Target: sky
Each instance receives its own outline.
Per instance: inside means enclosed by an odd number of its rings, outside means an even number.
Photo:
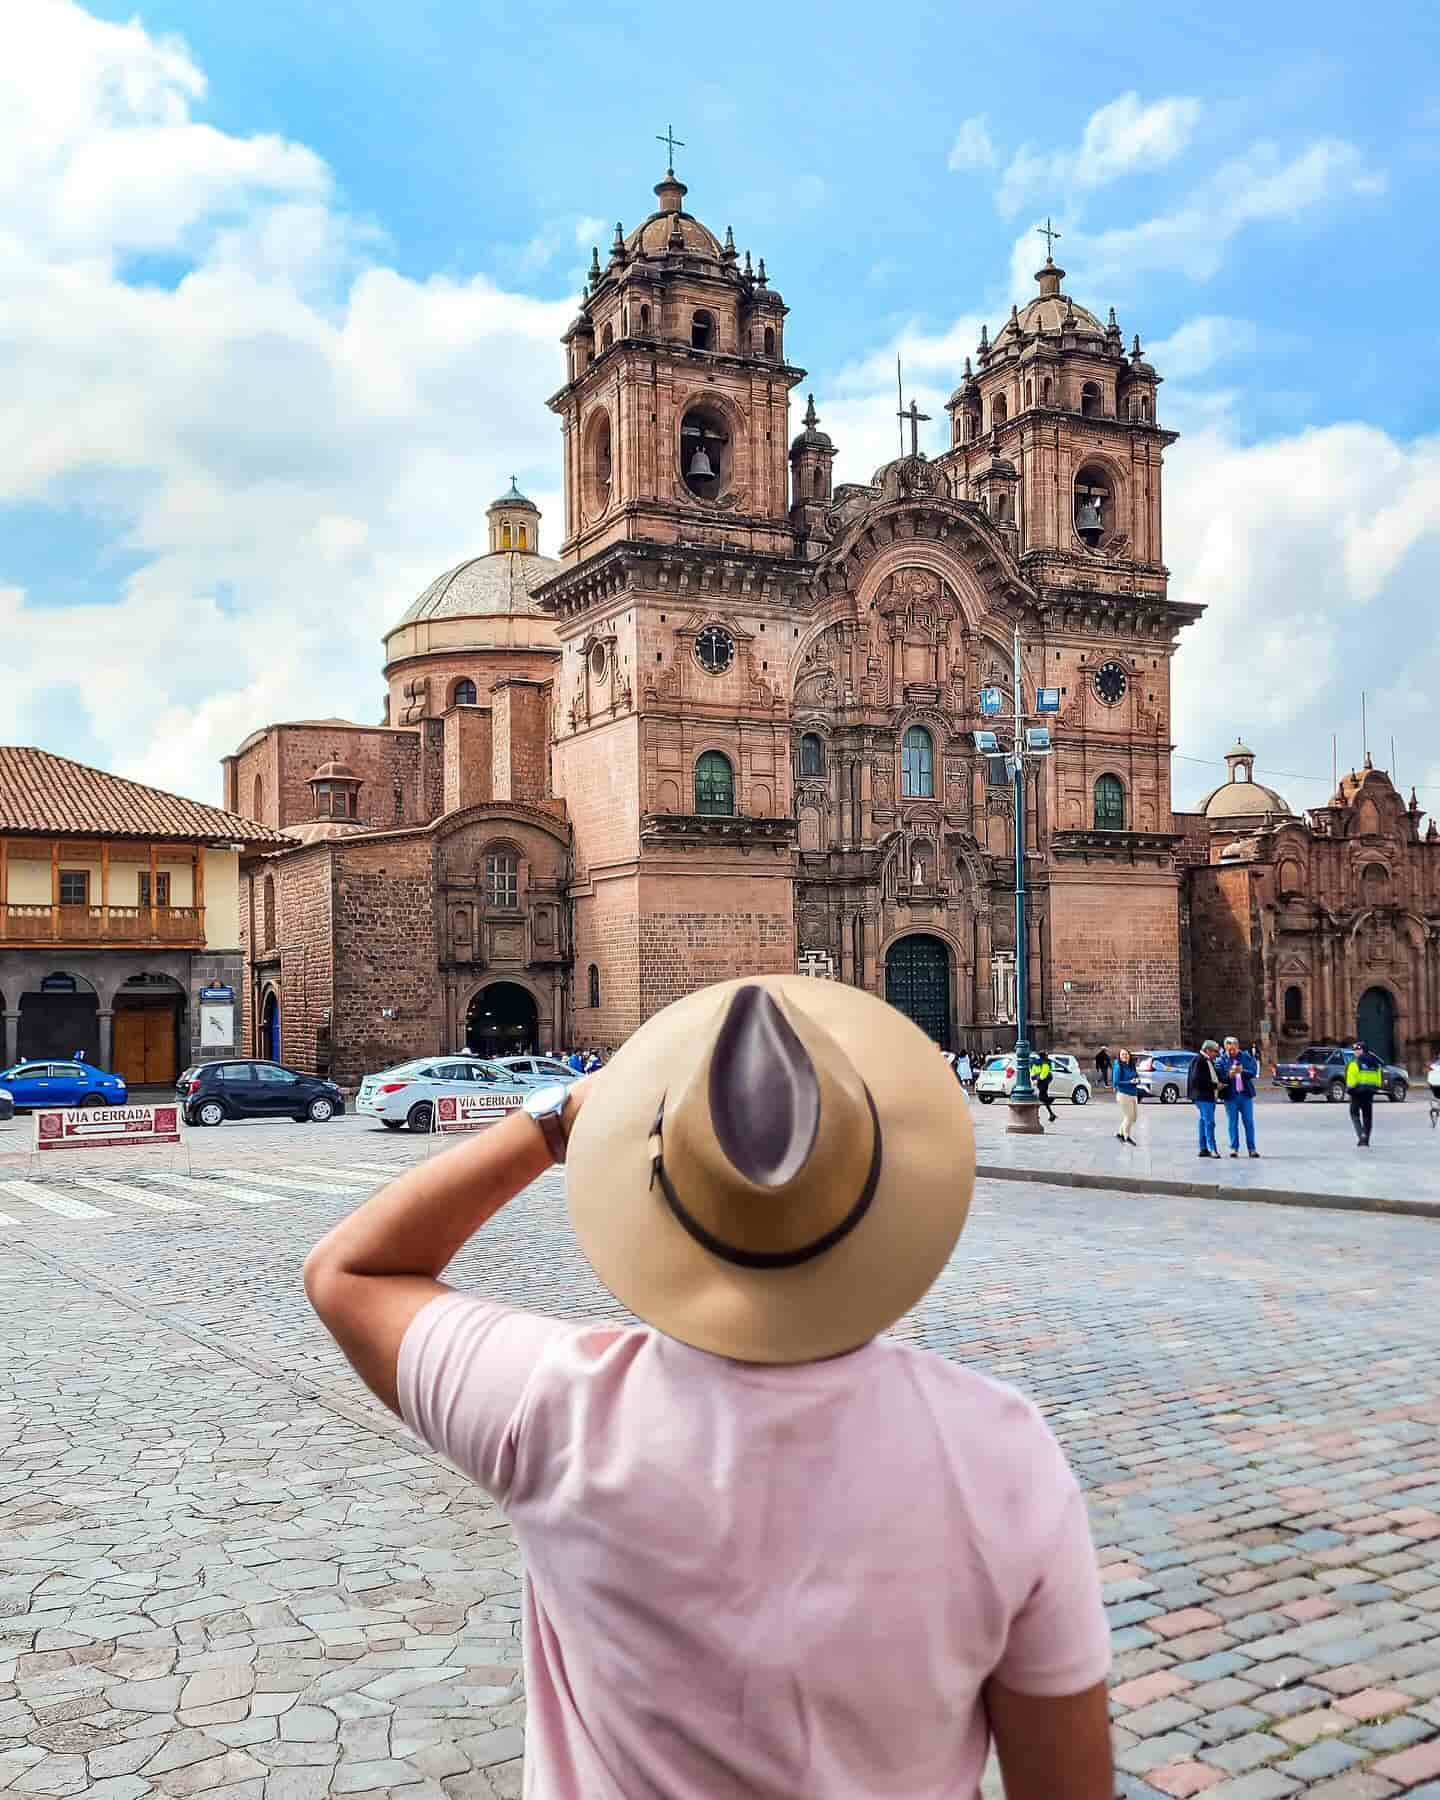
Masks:
[[[1362,694],[1372,757],[1440,814],[1440,388],[1434,272],[1440,144],[1440,13],[1409,0],[1374,0],[1361,18],[1330,0],[1180,9],[1096,0],[1060,24],[1049,1],[1013,0],[994,18],[934,0],[892,14],[845,0],[764,9],[740,24],[704,8],[501,7],[475,0],[152,0],[145,5],[8,0],[0,88],[0,671],[0,741],[32,743],[203,799],[220,798],[219,758],[260,725],[295,716],[381,717],[381,634],[440,570],[486,548],[484,508],[513,474],[543,509],[542,548],[558,549],[560,433],[545,403],[564,377],[559,335],[574,312],[591,247],[650,213],[672,123],[690,211],[761,256],[790,309],[786,346],[817,406],[839,449],[836,480],[864,480],[895,451],[894,356],[943,447],[944,403],[979,335],[1032,293],[1050,216],[1068,293],[1141,338],[1162,377],[1159,420],[1183,435],[1167,456],[1165,548],[1175,598],[1206,606],[1174,662],[1174,803],[1184,807],[1217,782],[1237,733],[1257,751],[1256,774],[1303,809],[1362,756]]]

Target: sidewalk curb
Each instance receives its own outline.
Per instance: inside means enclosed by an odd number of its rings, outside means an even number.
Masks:
[[[1195,1198],[1227,1202],[1242,1202],[1412,1216],[1440,1221],[1440,1203],[1277,1189],[1233,1187],[1221,1184],[1059,1170],[1026,1169],[977,1163],[976,1177],[1117,1192]]]

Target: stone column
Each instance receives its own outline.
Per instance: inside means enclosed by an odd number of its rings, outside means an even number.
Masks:
[[[3,1044],[4,1066],[9,1067],[18,1062],[18,1033],[20,1018],[18,1009],[5,1012],[0,1018],[3,1023]]]
[[[101,1068],[110,1072],[113,1067],[113,1010],[99,1010],[98,1016],[99,1028],[99,1055]]]

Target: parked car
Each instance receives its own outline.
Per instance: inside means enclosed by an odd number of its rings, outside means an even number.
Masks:
[[[1294,1061],[1278,1064],[1273,1079],[1273,1086],[1284,1088],[1291,1102],[1303,1103],[1310,1094],[1322,1095],[1331,1103],[1346,1099],[1346,1071],[1354,1045],[1310,1045]],[[1383,1064],[1383,1091],[1391,1102],[1402,1102],[1406,1099],[1410,1082],[1408,1071],[1400,1065]]]
[[[1136,1062],[1137,1076],[1142,1098],[1158,1097],[1162,1104],[1175,1104],[1186,1095],[1189,1069],[1198,1052],[1184,1050],[1142,1051]]]
[[[301,1122],[325,1123],[346,1110],[342,1089],[327,1079],[266,1062],[225,1060],[198,1064],[184,1071],[176,1082],[176,1092],[186,1124],[213,1127],[229,1120],[287,1116]]]
[[[14,1116],[15,1108],[12,1094],[8,1088],[0,1087],[0,1122],[10,1121]]]
[[[528,1057],[524,1055],[485,1059],[494,1066],[531,1081],[536,1086],[572,1082],[579,1079],[578,1073],[557,1058],[537,1055]]]
[[[1049,1053],[1054,1072],[1051,1084],[1052,1100],[1068,1099],[1076,1106],[1088,1104],[1091,1094],[1090,1084],[1074,1057],[1059,1053]],[[986,1061],[975,1083],[975,1091],[982,1104],[991,1104],[997,1096],[1008,1097],[1015,1085],[1016,1065],[1014,1055],[995,1055]]]
[[[1440,1056],[1437,1056],[1430,1064],[1427,1074],[1427,1083],[1435,1099],[1440,1100]]]
[[[0,1073],[0,1082],[9,1091],[14,1110],[28,1110],[45,1107],[94,1107],[125,1104],[129,1092],[123,1078],[82,1060],[62,1061],[23,1061]]]
[[[404,1125],[414,1132],[427,1132],[432,1128],[435,1101],[441,1097],[468,1096],[481,1092],[518,1096],[515,1103],[541,1083],[478,1057],[439,1056],[417,1059],[363,1079],[356,1100],[356,1112],[379,1120],[388,1130],[398,1130]],[[548,1076],[542,1085],[553,1085]]]

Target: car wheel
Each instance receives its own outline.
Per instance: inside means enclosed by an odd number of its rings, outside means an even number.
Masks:
[[[402,1121],[387,1119],[383,1119],[381,1122],[387,1130],[394,1131],[398,1131],[401,1127]]]
[[[1162,1089],[1160,1098],[1163,1105],[1177,1104],[1179,1097],[1179,1090],[1177,1085],[1173,1083],[1166,1083]]]
[[[429,1133],[432,1127],[433,1109],[431,1103],[421,1102],[411,1107],[406,1118],[406,1125],[411,1132],[422,1133]]]
[[[312,1122],[321,1123],[329,1122],[334,1116],[334,1105],[331,1100],[322,1096],[318,1096],[310,1102],[307,1111],[307,1116]]]
[[[223,1104],[213,1099],[202,1102],[195,1110],[195,1116],[198,1123],[207,1127],[216,1127],[224,1122],[226,1115]]]
[[[107,1106],[109,1102],[103,1094],[93,1092],[84,1096],[79,1104],[83,1108],[94,1108]]]
[[[1304,1103],[1308,1096],[1305,1091],[1287,1090],[1287,1097],[1290,1102],[1296,1104]]]
[[[1404,1103],[1408,1094],[1408,1087],[1406,1083],[1397,1080],[1388,1090],[1388,1098],[1393,1103]]]
[[[977,1096],[981,1103],[988,1106],[993,1103],[994,1096],[989,1093],[982,1093]]]
[[[1346,1089],[1345,1082],[1337,1077],[1329,1082],[1326,1092],[1327,1102],[1336,1103],[1343,1101],[1346,1097]]]
[[[1089,1089],[1082,1085],[1077,1085],[1073,1090],[1070,1098],[1072,1105],[1081,1106],[1087,1105],[1090,1097]]]

